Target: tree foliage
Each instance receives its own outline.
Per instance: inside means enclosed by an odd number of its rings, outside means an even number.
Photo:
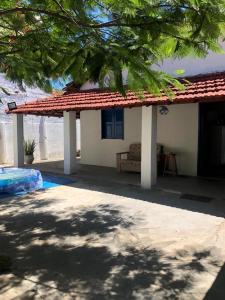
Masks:
[[[133,89],[146,89],[156,93],[163,89],[167,89],[168,83],[177,84],[176,80],[164,73],[153,69],[153,65],[169,57],[182,57],[192,55],[204,56],[209,50],[220,51],[218,41],[224,37],[225,11],[225,0],[130,0],[123,1],[119,0],[1,0],[0,5],[0,71],[6,73],[7,77],[21,84],[36,85],[47,90],[51,89],[50,78],[70,77],[78,84],[88,79],[99,82],[103,84],[107,74],[110,85],[124,94],[122,70],[128,69],[128,86]]]

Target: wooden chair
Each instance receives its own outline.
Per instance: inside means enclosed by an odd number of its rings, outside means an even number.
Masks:
[[[178,171],[176,158],[176,154],[174,153],[168,153],[170,154],[166,154],[165,157],[164,167],[163,176],[168,175],[166,174],[171,175],[175,176],[178,175]]]

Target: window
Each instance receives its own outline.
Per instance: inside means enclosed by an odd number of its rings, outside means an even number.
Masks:
[[[102,138],[105,139],[123,139],[124,137],[124,113],[123,109],[110,109],[106,110],[102,110]]]

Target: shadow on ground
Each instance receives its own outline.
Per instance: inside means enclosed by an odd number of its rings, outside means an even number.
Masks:
[[[210,257],[210,252],[206,251],[191,253],[178,253],[173,257],[167,256],[162,249],[146,247],[140,243],[133,244],[130,240],[121,244],[115,249],[115,240],[118,230],[128,230],[132,232],[132,227],[137,220],[122,213],[119,206],[111,205],[99,205],[79,209],[66,216],[55,215],[48,212],[40,212],[36,209],[49,202],[42,203],[31,200],[28,195],[20,202],[14,203],[15,199],[2,201],[1,206],[2,212],[14,204],[20,206],[20,210],[9,213],[1,214],[0,219],[1,228],[0,235],[0,247],[2,253],[6,253],[11,257],[13,265],[12,274],[16,275],[14,279],[0,284],[0,297],[8,291],[21,285],[25,278],[34,285],[33,289],[24,292],[19,299],[32,299],[41,292],[46,298],[51,292],[59,297],[61,292],[76,298],[78,296],[84,299],[179,299],[184,292],[191,296],[195,282],[195,276],[207,271],[207,265],[204,261],[209,260],[211,265],[215,263]],[[23,211],[27,204],[29,210]],[[110,243],[108,237],[112,238]]]
[[[95,179],[90,179],[83,178],[72,184],[68,186],[72,187],[86,189],[86,190],[107,193],[118,196],[140,200],[148,202],[160,204],[165,206],[174,207],[195,212],[199,212],[205,214],[213,215],[219,217],[225,218],[225,198],[218,199],[214,198],[211,202],[205,203],[197,201],[193,201],[185,199],[180,199],[180,193],[166,192],[154,186],[151,191],[143,189],[137,186],[130,184],[122,184]],[[224,194],[224,191],[221,195],[221,198]]]
[[[217,276],[212,286],[208,291],[205,297],[204,296],[204,300],[212,300],[225,299],[225,264],[224,264]]]

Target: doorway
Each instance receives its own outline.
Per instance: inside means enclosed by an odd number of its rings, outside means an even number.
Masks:
[[[221,102],[215,103],[203,103],[199,104],[199,140],[198,163],[198,176],[225,177],[225,103]]]

